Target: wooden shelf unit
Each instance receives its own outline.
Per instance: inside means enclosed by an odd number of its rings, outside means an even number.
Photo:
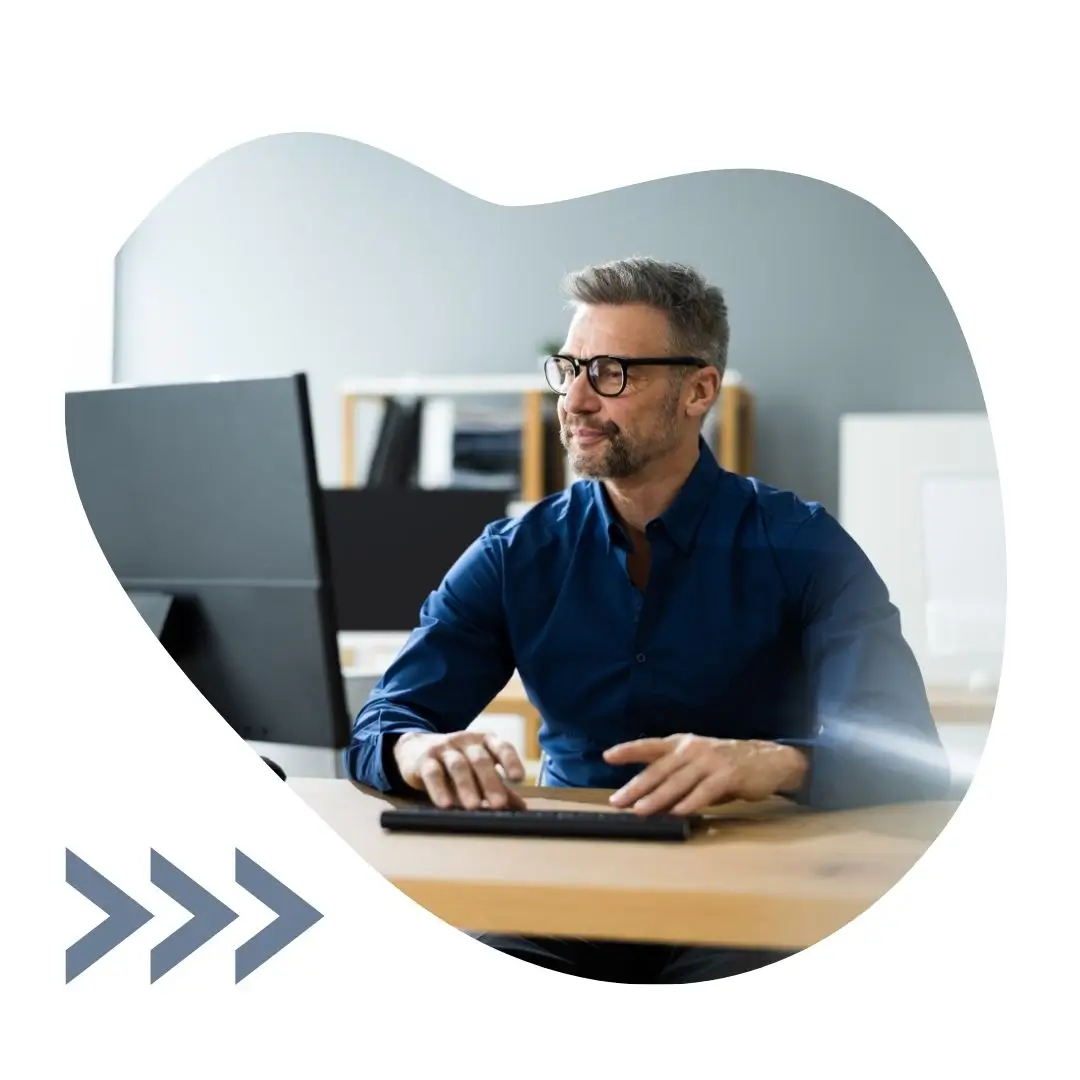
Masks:
[[[737,376],[729,373],[722,387],[718,405],[719,415],[716,444],[714,452],[720,465],[730,472],[745,476],[751,476],[754,468],[755,421],[754,396]]]
[[[357,405],[363,401],[379,403],[391,397],[454,397],[470,395],[520,396],[522,401],[521,500],[527,503],[538,502],[545,495],[544,456],[544,401],[554,396],[542,375],[495,374],[491,375],[430,375],[375,377],[350,380],[342,386],[342,487],[352,487],[357,485]],[[753,467],[754,421],[753,396],[735,371],[726,374],[718,407],[717,437],[713,449],[722,468],[747,476]]]

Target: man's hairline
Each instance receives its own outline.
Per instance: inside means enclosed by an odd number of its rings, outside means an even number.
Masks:
[[[665,358],[681,355],[693,356],[707,366],[719,369],[712,358],[695,353],[682,351],[674,340],[675,330],[670,313],[659,306],[645,301],[635,301],[614,302],[610,301],[598,302],[585,301],[571,297],[567,305],[573,312],[570,325],[572,328],[574,319],[585,309],[637,307],[645,308],[658,313],[664,317],[667,325],[667,340]],[[624,359],[635,359],[630,356],[625,356]]]

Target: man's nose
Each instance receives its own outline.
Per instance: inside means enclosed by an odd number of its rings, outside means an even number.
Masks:
[[[572,381],[565,397],[565,407],[567,412],[577,414],[584,414],[596,412],[600,406],[600,397],[593,388],[586,373],[583,369]]]

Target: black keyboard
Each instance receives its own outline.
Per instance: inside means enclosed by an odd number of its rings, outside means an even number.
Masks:
[[[669,841],[684,841],[691,837],[695,822],[693,818],[670,815],[639,816],[630,812],[567,810],[489,810],[441,809],[433,807],[409,807],[383,811],[380,823],[385,830],[436,833],[518,836]]]

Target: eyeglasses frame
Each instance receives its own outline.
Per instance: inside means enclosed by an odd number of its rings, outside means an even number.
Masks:
[[[556,389],[548,376],[548,368],[552,361],[564,361],[572,366],[575,381],[584,369],[591,387],[598,395],[609,398],[619,396],[625,391],[628,380],[628,369],[637,366],[691,366],[699,369],[709,366],[707,361],[699,357],[686,357],[628,358],[606,355],[598,355],[585,360],[564,354],[552,354],[542,358],[542,365],[549,388],[559,396],[565,396],[569,391],[569,386],[562,390]],[[622,376],[619,389],[613,393],[602,391],[596,385],[599,364],[606,361],[614,362],[620,365]]]

